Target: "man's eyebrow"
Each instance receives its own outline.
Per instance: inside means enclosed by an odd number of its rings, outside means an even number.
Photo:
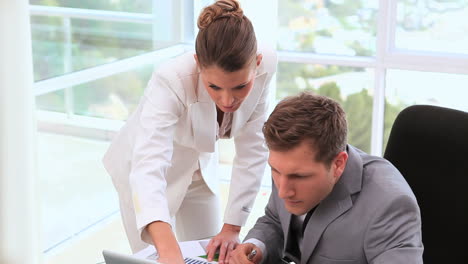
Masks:
[[[220,88],[220,87],[210,82],[208,82],[210,87],[211,86],[212,86]]]
[[[306,177],[311,176],[314,174],[308,173],[303,173],[305,174],[297,173],[291,173],[293,174],[288,174],[288,176],[297,177]]]
[[[291,176],[296,177],[296,176],[301,177],[305,177],[312,176],[316,173],[290,173],[292,174],[287,174],[287,176]],[[268,164],[271,168],[273,170],[276,172],[280,172],[275,168],[268,162]]]
[[[240,84],[233,88],[237,88],[241,87],[246,86],[248,82],[247,82]]]

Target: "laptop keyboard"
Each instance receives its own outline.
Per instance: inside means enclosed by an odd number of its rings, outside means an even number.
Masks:
[[[208,264],[209,262],[201,260],[194,259],[190,258],[185,258],[184,261],[187,264]],[[157,253],[155,253],[151,255],[146,258],[152,260],[157,260],[158,256]]]
[[[157,253],[158,252],[155,252],[153,253],[149,256],[146,258],[152,260],[157,260],[158,256],[159,257]]]
[[[186,264],[205,264],[209,263],[209,262],[201,260],[198,260],[190,258],[185,258],[184,260]]]

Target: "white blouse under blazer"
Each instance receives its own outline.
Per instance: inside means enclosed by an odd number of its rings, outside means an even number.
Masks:
[[[210,189],[216,195],[219,191],[217,171],[218,163],[218,153],[216,141],[217,121],[216,106],[204,87],[192,51],[161,65],[153,74],[137,108],[113,140],[103,159],[104,166],[111,176],[115,187],[119,195],[132,195],[135,210],[137,227],[142,237],[146,238],[148,234],[142,233],[147,224],[157,220],[169,223],[177,211],[192,180],[194,172],[200,169],[203,178]],[[275,51],[268,49],[263,49],[258,51],[264,56],[257,70],[253,88],[238,110],[234,112],[230,137],[234,138],[236,153],[233,163],[229,196],[224,217],[224,223],[243,226],[251,210],[263,176],[268,153],[264,140],[262,128],[268,114],[270,82],[276,70],[277,59]]]

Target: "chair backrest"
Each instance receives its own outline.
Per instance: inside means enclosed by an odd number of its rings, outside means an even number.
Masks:
[[[406,179],[414,192],[421,210],[422,224],[422,236],[424,247],[424,263],[468,263],[468,140],[468,113],[456,110],[440,107],[425,105],[413,105],[400,112],[393,125],[385,152],[384,157],[394,164]]]

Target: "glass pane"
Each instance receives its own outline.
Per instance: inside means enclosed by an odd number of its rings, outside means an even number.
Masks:
[[[155,65],[151,64],[129,72],[122,73],[73,87],[74,109],[74,114],[89,116],[121,120],[126,120],[129,114],[135,109],[151,75]]]
[[[99,65],[138,55],[153,50],[152,35],[152,26],[141,24],[117,22],[95,21],[79,19],[71,19],[69,28],[61,18],[53,17],[42,17],[32,16],[31,20],[32,24],[32,41],[35,76],[36,81],[45,79]],[[160,42],[156,48],[160,48],[166,45]],[[66,38],[70,39],[69,43]]]
[[[154,20],[151,15],[141,13],[151,13],[153,1],[69,1],[65,0],[59,1],[47,1],[31,1],[30,4],[43,5],[38,13],[35,8],[31,8],[31,23],[33,58],[35,74],[35,81],[46,79],[127,58],[175,44],[176,33],[170,34],[165,33],[155,34],[154,29],[166,27],[173,21]],[[60,10],[55,7],[88,9],[84,12],[79,13],[79,18],[72,12]],[[115,11],[124,11],[128,13],[124,18],[120,16],[108,16]],[[143,14],[147,20],[132,22],[132,19],[140,19]],[[170,5],[161,6],[159,12],[164,12]],[[113,19],[124,19],[124,21],[117,21]]]
[[[387,72],[386,93],[386,99],[388,103],[385,110],[385,132],[384,150],[388,138],[390,129],[398,113],[407,106],[418,104],[423,104],[434,105],[456,109],[464,111],[468,111],[468,106],[467,102],[468,94],[468,75],[462,75],[442,73],[395,70],[391,70]]]
[[[333,66],[329,66],[280,62],[278,70],[277,87],[277,99],[279,100],[289,95],[294,95],[302,91],[309,90],[322,95],[328,96],[340,102],[347,114],[349,130],[348,139],[349,143],[367,152],[370,151],[372,112],[373,98],[372,100],[373,86],[373,69]]]
[[[82,0],[78,1],[74,0],[56,0],[52,1],[46,0],[30,0],[29,3],[33,5],[42,5],[63,7],[76,8],[80,8],[101,10],[114,11],[128,12],[147,13],[151,13],[153,1],[149,0],[126,0],[110,1]]]
[[[36,96],[36,108],[42,110],[65,113],[65,101],[64,90],[59,90],[61,91],[58,91],[39,96]]]
[[[34,77],[35,81],[62,74],[65,70],[63,56],[64,58],[64,38],[61,19],[56,17],[38,17],[32,16],[31,19],[32,47],[34,70]]]
[[[464,0],[400,0],[398,3],[397,20],[396,37],[396,48],[430,51],[458,53],[468,53],[468,24],[466,23],[468,15],[468,1]]]
[[[378,0],[364,1],[366,0],[346,1],[342,0],[322,1],[298,0],[279,0],[279,32],[278,49],[282,50],[299,51],[304,51],[325,54],[331,54],[355,56],[373,56],[375,53]]]
[[[118,201],[110,178],[99,161],[100,161],[109,143],[104,141],[92,140],[62,135],[39,132],[37,137],[38,145],[38,168],[41,192],[41,203],[43,248],[46,252],[54,249],[86,230],[92,227],[96,228],[104,220],[115,214],[118,215]],[[63,263],[75,263],[70,260]]]

